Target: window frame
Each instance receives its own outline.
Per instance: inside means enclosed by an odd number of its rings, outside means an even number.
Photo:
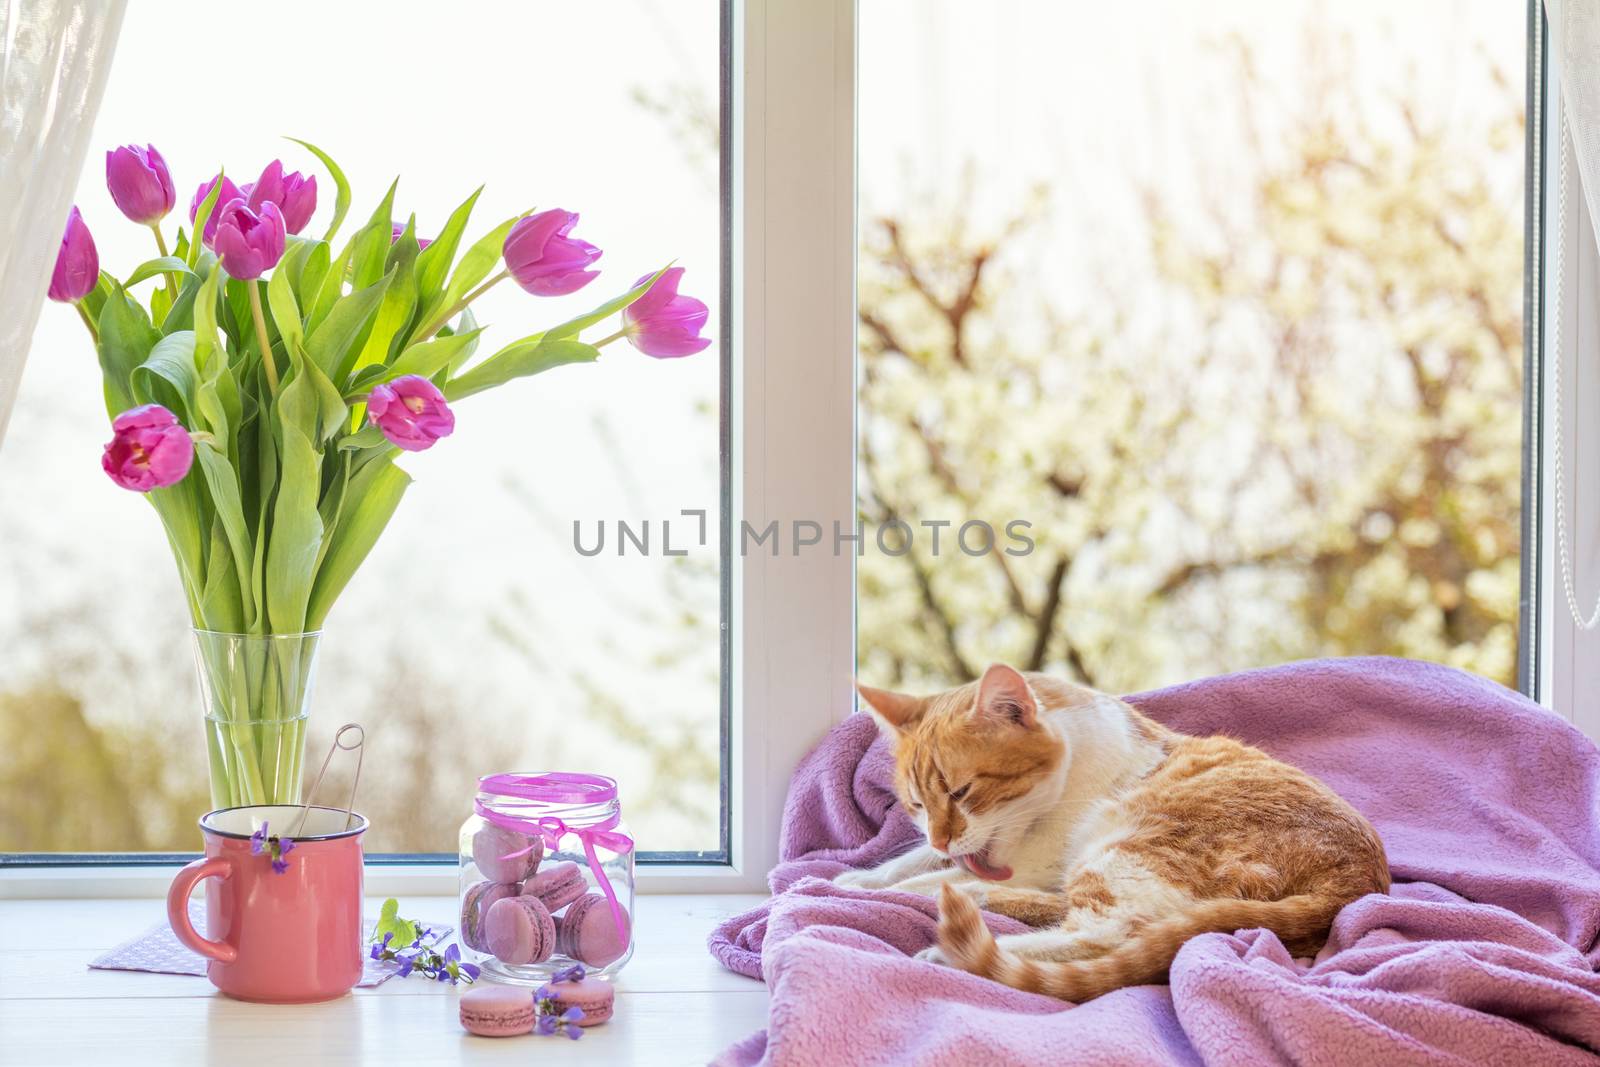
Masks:
[[[766,873],[777,862],[783,805],[792,769],[828,729],[853,709],[855,555],[741,553],[741,520],[759,531],[774,519],[786,530],[797,518],[854,528],[856,174],[855,170],[856,0],[721,0],[720,165],[722,236],[721,404],[722,546],[721,849],[714,853],[665,853],[639,862],[636,882],[641,892],[748,892],[766,889]],[[164,895],[174,867],[197,853],[99,854],[0,854],[0,898]],[[378,894],[454,895],[457,869],[449,855],[378,854],[368,858],[367,892]]]
[[[766,889],[766,872],[779,860],[782,812],[791,772],[818,739],[855,708],[855,558],[853,553],[742,553],[741,521],[760,531],[769,521],[854,525],[856,401],[856,0],[722,0],[721,169],[723,227],[721,411],[723,506],[722,743],[723,855],[640,863],[638,883],[641,892],[752,892]],[[1560,92],[1540,0],[1528,0],[1523,547],[1517,687],[1598,739],[1600,704],[1577,699],[1600,688],[1600,635],[1581,635],[1568,617],[1553,565],[1553,500],[1543,481],[1552,458],[1544,424],[1549,397],[1544,359],[1552,338],[1545,308],[1552,250],[1545,236],[1556,223],[1567,225],[1570,256],[1587,222],[1582,196],[1569,196],[1569,218],[1554,220],[1550,124]],[[41,867],[17,863],[42,857],[0,857],[0,899],[39,896],[152,896],[165,892],[172,866],[194,854],[153,854],[137,856],[80,856]],[[416,855],[369,859],[369,893],[451,895],[456,891],[454,865]],[[1600,290],[1580,291],[1578,270],[1568,270],[1562,299],[1564,333],[1588,336],[1600,325]],[[1566,435],[1568,473],[1600,467],[1600,441],[1582,442]],[[1580,531],[1600,529],[1600,498],[1580,500],[1573,520]],[[1576,359],[1577,345],[1561,345],[1563,358]]]
[[[1581,435],[1579,428],[1600,426],[1600,393],[1591,385],[1600,369],[1600,348],[1592,342],[1600,325],[1600,290],[1592,281],[1600,272],[1600,260],[1569,140],[1568,210],[1562,218],[1558,193],[1561,107],[1560,62],[1549,50],[1548,26],[1541,0],[1529,0],[1528,212],[1527,293],[1526,297],[1528,410],[1524,460],[1537,468],[1531,479],[1525,472],[1525,491],[1536,494],[1524,507],[1536,525],[1525,533],[1525,546],[1538,546],[1524,569],[1524,612],[1536,623],[1533,652],[1522,656],[1531,683],[1523,686],[1530,696],[1566,719],[1592,739],[1600,739],[1600,631],[1585,633],[1573,621],[1561,584],[1556,543],[1554,488],[1543,485],[1543,471],[1554,471],[1554,441],[1545,432],[1553,399],[1547,361],[1553,355],[1560,358],[1564,391],[1562,436],[1565,489],[1573,502],[1567,519],[1580,607],[1586,610],[1600,577],[1594,562],[1600,559],[1600,495],[1578,493],[1578,486],[1600,466],[1600,434]],[[1557,276],[1554,261],[1564,240],[1566,263],[1560,292],[1551,292]]]

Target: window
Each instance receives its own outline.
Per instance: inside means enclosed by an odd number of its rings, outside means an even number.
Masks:
[[[460,819],[476,759],[463,738],[491,735],[503,760],[606,768],[639,785],[625,799],[644,848],[729,859],[672,886],[759,889],[772,862],[791,769],[823,731],[854,708],[850,680],[932,689],[1000,659],[1071,672],[1118,691],[1299,656],[1385,651],[1446,661],[1528,687],[1574,644],[1552,631],[1540,406],[1522,434],[1524,239],[1538,296],[1544,200],[1524,219],[1524,129],[1544,159],[1537,7],[1530,120],[1523,115],[1523,15],[1490,2],[1154,4],[1137,21],[1115,6],[872,0],[635,0],[594,14],[581,5],[473,9],[496,59],[428,79],[473,87],[465,109],[373,69],[414,52],[422,28],[315,11],[322,68],[343,71],[342,93],[287,86],[243,122],[220,91],[199,123],[155,109],[139,56],[200,47],[202,19],[129,14],[95,143],[149,136],[188,174],[221,160],[259,166],[262,130],[291,132],[334,147],[364,193],[404,170],[403,196],[432,211],[481,175],[505,215],[535,197],[578,209],[610,257],[679,255],[723,326],[722,364],[578,368],[475,401],[448,450],[421,457],[417,491],[331,621],[310,757],[339,722],[359,717],[375,729],[362,801],[390,829],[373,851],[438,849]],[[154,521],[92,470],[102,426],[87,358],[70,317],[46,314],[0,463],[0,498],[49,504],[0,510],[0,790],[0,849],[191,848],[205,771],[160,762],[201,757],[185,620]],[[570,523],[671,518],[704,507],[710,543],[683,560],[574,553]],[[395,115],[378,124],[326,104],[383,85]],[[741,533],[778,522],[782,553],[748,549]],[[527,40],[566,40],[534,76],[524,61]],[[832,542],[858,518],[868,526],[861,556]],[[793,552],[793,522],[816,522],[822,544]],[[487,312],[506,323],[532,315],[509,293]],[[92,164],[81,199],[102,197]],[[725,255],[725,300],[711,280]]]
[[[305,760],[313,772],[339,723],[361,720],[369,739],[358,804],[374,818],[368,852],[435,853],[452,847],[477,774],[514,767],[599,770],[623,780],[627,816],[644,852],[727,855],[723,783],[720,344],[693,359],[657,362],[617,345],[595,366],[570,368],[462,402],[450,441],[402,463],[417,479],[391,526],[327,622]],[[202,3],[129,8],[78,196],[108,268],[125,272],[152,255],[147,234],[117,216],[104,190],[102,150],[138,138],[158,145],[178,178],[180,204],[221,163],[241,182],[274,155],[328,183],[314,159],[278,134],[301,136],[328,149],[351,177],[360,217],[399,171],[398,215],[415,211],[421,237],[481,181],[487,183],[471,233],[535,204],[581,211],[580,233],[605,249],[603,283],[625,284],[670,258],[689,268],[683,287],[711,304],[718,335],[722,235],[716,134],[722,5],[638,0],[621,5],[476,5],[458,19],[372,18],[371,8],[295,2],[252,20],[227,80],[183,93],[183,107],[170,109],[172,56],[212,53],[218,21],[246,18]],[[186,610],[159,524],[140,498],[109,485],[95,461],[107,431],[93,356],[71,311],[51,305],[43,315],[0,463],[0,764],[0,850],[79,853],[193,850],[208,775]],[[599,287],[570,298],[542,301],[506,285],[484,298],[478,316],[507,341],[590,305]],[[617,555],[617,520],[654,527],[650,554]],[[574,551],[574,521],[589,546],[604,521],[608,549],[591,559]],[[661,522],[669,518],[685,558],[661,555]],[[344,796],[349,770],[337,768],[319,800]],[[443,31],[472,48],[433,47]]]
[[[869,523],[907,522],[916,535],[908,552],[869,551],[859,564],[859,664],[871,683],[925,690],[973,678],[992,659],[1067,673],[1118,693],[1300,657],[1378,653],[1442,661],[1517,685],[1522,482],[1525,11],[1498,2],[1149,4],[1137,16],[1110,5],[861,0],[860,506]]]

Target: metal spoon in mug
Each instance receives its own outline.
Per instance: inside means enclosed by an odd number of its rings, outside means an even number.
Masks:
[[[342,725],[338,730],[316,778],[308,792],[299,821],[292,837],[298,838],[303,830],[310,808],[336,750],[357,751],[357,766],[348,803],[345,809],[347,815],[345,828],[348,829],[353,818],[353,809],[364,757],[364,730],[357,722]],[[344,735],[353,730],[355,735],[354,743],[346,743]]]

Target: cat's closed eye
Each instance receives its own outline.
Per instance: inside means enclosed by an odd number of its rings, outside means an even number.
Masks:
[[[951,800],[958,802],[967,795],[971,788],[971,783],[967,783],[958,789],[949,794]]]

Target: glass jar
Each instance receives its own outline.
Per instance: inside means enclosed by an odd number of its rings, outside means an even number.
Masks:
[[[459,838],[460,905],[459,939],[463,957],[499,981],[525,985],[540,985],[556,972],[578,963],[591,975],[607,977],[622,969],[633,952],[634,842],[623,822],[615,780],[600,775],[557,772],[532,773],[514,772],[480,777],[472,815],[463,823]]]

